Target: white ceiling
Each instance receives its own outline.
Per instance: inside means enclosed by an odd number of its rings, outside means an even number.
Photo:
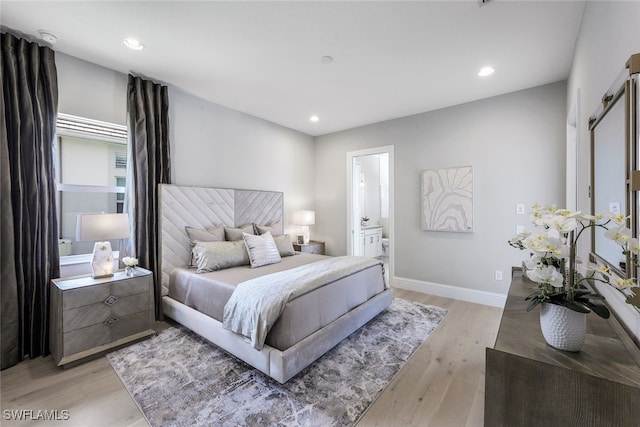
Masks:
[[[215,103],[253,115],[314,136],[432,110],[566,79],[569,73],[584,6],[584,1],[516,1],[496,0],[480,8],[478,0],[458,1],[363,2],[293,1],[276,2],[164,1],[70,1],[3,1],[0,6],[0,24],[24,35],[37,36],[39,28],[47,30],[59,37],[54,50],[125,73],[130,72],[160,81]],[[146,47],[141,51],[130,50],[121,42],[125,36],[136,36]],[[490,64],[497,70],[491,77],[477,77],[478,69]],[[333,63],[323,64],[320,58],[326,55],[333,57]],[[313,113],[321,118],[315,124],[308,119]]]

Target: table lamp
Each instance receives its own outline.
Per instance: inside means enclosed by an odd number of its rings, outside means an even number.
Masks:
[[[109,277],[113,276],[113,270],[114,262],[112,248],[109,239],[121,239],[130,237],[129,219],[127,214],[77,214],[76,241],[95,241],[91,264],[93,274],[93,278]]]
[[[309,225],[315,225],[315,212],[310,210],[299,210],[293,212],[292,224],[296,225],[300,225],[302,227],[303,237],[304,244],[308,244],[310,239],[309,232]]]

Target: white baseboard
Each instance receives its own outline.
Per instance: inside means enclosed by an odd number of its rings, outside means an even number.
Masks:
[[[399,277],[394,277],[391,281],[393,287],[424,293],[432,295],[450,298],[474,303],[503,308],[506,301],[506,295],[497,293],[484,291],[442,284]]]

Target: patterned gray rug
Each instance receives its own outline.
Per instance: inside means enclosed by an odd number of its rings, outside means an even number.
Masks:
[[[286,383],[282,385],[181,326],[167,328],[152,338],[108,354],[107,358],[152,426],[353,426],[412,355],[446,315],[448,310],[395,298],[390,307]]]

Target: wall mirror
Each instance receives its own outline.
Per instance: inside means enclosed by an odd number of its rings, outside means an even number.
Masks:
[[[592,213],[610,212],[617,213],[624,213],[628,212],[626,181],[626,149],[627,141],[625,135],[625,96],[624,87],[614,98],[592,131],[592,163],[593,168],[592,203]],[[593,232],[593,252],[602,262],[606,262],[610,267],[618,270],[618,274],[626,276],[627,259],[623,254],[618,244],[604,236],[605,232],[604,228],[596,228]]]
[[[638,203],[637,192],[640,188],[637,167],[638,139],[636,129],[638,110],[638,86],[637,81],[640,62],[640,55],[634,55],[629,60],[627,66],[604,96],[600,108],[589,120],[589,128],[591,132],[591,214],[607,212],[620,213],[629,217],[626,226],[631,228],[633,237],[638,237]],[[595,228],[592,234],[591,260],[608,265],[619,277],[637,277],[636,269],[617,243],[605,237],[605,228]]]

